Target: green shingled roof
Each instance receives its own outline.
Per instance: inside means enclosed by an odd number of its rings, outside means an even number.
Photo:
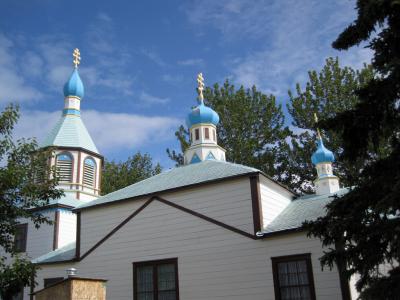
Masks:
[[[63,115],[52,130],[45,140],[42,145],[44,147],[49,146],[72,147],[79,147],[90,151],[95,153],[99,153],[84,124],[80,116],[70,115]]]
[[[79,209],[94,206],[140,196],[152,194],[158,192],[191,185],[196,184],[213,181],[229,177],[247,174],[261,172],[254,168],[232,163],[212,160],[208,160],[202,162],[175,168],[164,172],[124,188],[108,194],[90,202],[83,204],[76,209]]]
[[[334,198],[334,194],[328,194],[324,195],[308,195],[300,197],[294,200],[267,226],[263,232],[265,234],[287,230],[296,229],[301,227],[303,222],[307,220],[312,221],[326,214],[326,205],[331,202]],[[340,196],[348,192],[348,189],[340,189],[336,194]]]
[[[32,263],[38,264],[45,263],[60,262],[65,261],[69,261],[75,258],[75,252],[76,246],[75,242],[73,242],[53,251],[47,253],[43,255],[32,260]]]

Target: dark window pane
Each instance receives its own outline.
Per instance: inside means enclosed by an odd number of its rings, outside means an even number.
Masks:
[[[160,291],[158,294],[158,300],[176,300],[176,292],[174,291]]]
[[[205,128],[205,139],[209,139],[209,128]]]
[[[199,129],[195,129],[195,139],[198,140],[199,140]]]
[[[27,224],[20,224],[16,226],[16,231],[14,239],[15,247],[15,251],[18,252],[25,252],[26,250],[27,229]]]
[[[153,267],[151,266],[144,266],[142,267],[138,267],[137,270],[137,287],[138,295],[143,292],[145,293],[143,294],[148,294],[149,292],[152,294],[154,288],[153,285]]]

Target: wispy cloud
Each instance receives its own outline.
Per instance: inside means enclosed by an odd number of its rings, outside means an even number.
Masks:
[[[195,1],[192,5],[187,7],[187,14],[189,21],[205,30],[211,27],[219,31],[222,36],[223,43],[247,42],[254,45],[244,55],[226,58],[225,64],[233,76],[233,80],[248,87],[254,84],[262,90],[284,96],[289,88],[293,87],[296,82],[304,83],[307,77],[307,71],[313,68],[321,68],[327,56],[338,56],[344,64],[357,68],[361,67],[363,62],[369,62],[371,58],[371,53],[368,49],[358,48],[343,52],[334,51],[331,47],[331,43],[344,28],[355,18],[354,2],[342,0],[333,2],[312,0],[304,1],[231,0],[223,1],[205,0],[207,1]]]
[[[149,94],[143,91],[142,91],[139,97],[139,99],[143,105],[161,104],[165,104],[169,102],[170,100],[170,98],[166,97],[159,97],[152,95]]]
[[[28,66],[34,67],[42,63],[34,57],[32,53],[28,53],[21,60],[17,57],[14,44],[11,39],[0,33],[0,104],[3,104],[11,102],[24,102],[30,100],[37,100],[42,97],[42,93],[35,87],[29,84],[26,80],[26,78],[23,74],[24,69],[29,72]],[[29,75],[35,75],[32,71]]]
[[[90,134],[95,142],[100,151],[104,151],[130,149],[136,149],[141,148],[146,145],[156,145],[161,141],[174,139],[174,132],[181,121],[175,118],[158,116],[146,116],[133,114],[100,112],[95,110],[89,110],[83,112],[82,118],[86,125]],[[42,128],[51,128],[61,116],[61,112],[29,111],[23,111],[21,117],[15,129],[15,136],[19,138],[23,137],[28,138],[33,137],[37,138],[39,142],[43,140],[48,132]]]
[[[177,85],[181,83],[183,80],[184,79],[182,75],[176,74],[178,75],[168,74],[164,74],[163,73],[162,78],[163,81],[173,85]]]
[[[156,64],[161,67],[163,67],[167,66],[167,64],[155,50],[147,49],[143,49],[145,48],[141,49],[141,53],[150,60]]]
[[[199,58],[190,58],[192,59],[181,60],[177,62],[179,64],[177,65],[186,66],[203,66],[205,62],[204,61],[203,59]]]

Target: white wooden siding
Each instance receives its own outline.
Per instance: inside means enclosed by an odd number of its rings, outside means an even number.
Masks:
[[[263,225],[264,229],[276,216],[278,216],[291,201],[293,197],[293,194],[277,184],[265,177],[260,174],[260,186],[261,202],[261,206],[263,221]]]
[[[59,228],[58,235],[59,233],[58,240],[58,248],[60,248],[76,240],[76,214],[66,210],[60,210]]]
[[[207,299],[274,299],[271,257],[294,254],[311,253],[317,300],[341,299],[339,280],[336,270],[322,272],[318,259],[323,254],[319,241],[307,238],[304,233],[295,233],[262,240],[253,240],[159,202],[154,201],[82,261],[77,263],[47,266],[43,266],[38,275],[39,289],[43,287],[43,278],[64,276],[66,268],[73,266],[78,269],[78,276],[108,279],[107,286],[107,298],[115,300],[133,299],[132,275],[132,262],[178,257],[179,283],[180,299],[202,300]]]
[[[245,177],[224,182],[201,186],[181,191],[166,193],[159,193],[160,196],[166,198],[170,201],[219,221],[238,228],[249,233],[253,233],[252,205],[251,201],[250,182],[248,177]],[[83,254],[120,223],[137,209],[145,203],[149,198],[145,198],[122,202],[115,205],[110,205],[101,207],[94,209],[83,210],[81,214],[81,254]]]

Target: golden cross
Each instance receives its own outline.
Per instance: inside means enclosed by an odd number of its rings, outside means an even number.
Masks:
[[[197,77],[197,82],[198,84],[197,91],[199,95],[198,98],[202,103],[204,99],[203,93],[204,87],[204,79],[202,73],[199,73]]]
[[[314,113],[314,116],[315,124],[318,125],[318,117],[316,113]],[[321,136],[319,128],[317,126],[316,130],[317,128],[317,135],[320,140],[321,138]]]
[[[81,58],[80,56],[80,52],[78,48],[75,48],[73,52],[73,58],[74,56],[73,63],[75,68],[78,68],[78,66],[80,63]]]

